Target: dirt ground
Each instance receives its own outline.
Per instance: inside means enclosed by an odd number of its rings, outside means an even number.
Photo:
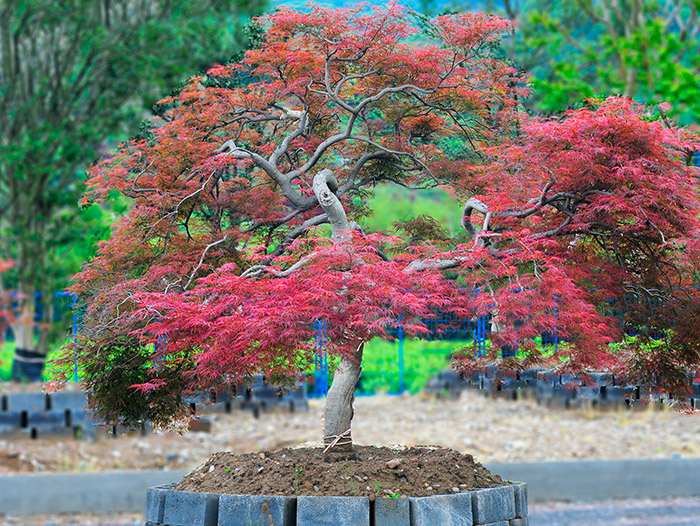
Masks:
[[[652,409],[611,411],[550,409],[538,406],[534,402],[488,399],[477,393],[465,392],[458,400],[448,400],[412,395],[360,397],[356,400],[353,433],[355,443],[369,445],[442,445],[473,456],[480,462],[499,462],[594,459],[700,457],[700,414],[687,415],[670,409]],[[238,454],[274,450],[302,445],[320,446],[323,404],[318,400],[311,400],[309,411],[296,413],[268,412],[255,419],[249,411],[207,415],[212,420],[211,433],[189,433],[182,435],[163,433],[141,435],[102,436],[94,443],[77,441],[67,437],[30,439],[0,436],[0,474],[19,472],[91,472],[105,470],[159,469],[193,469],[208,459],[213,452],[226,451]]]
[[[355,446],[350,459],[346,453],[335,454],[331,448],[326,455],[323,448],[287,448],[274,452],[237,455],[223,452],[214,454],[203,466],[191,472],[176,486],[177,490],[216,493],[298,496],[303,495],[367,496],[372,500],[383,497],[396,498],[404,496],[426,496],[501,485],[504,481],[497,475],[493,475],[482,465],[474,462],[473,457],[445,448]]]

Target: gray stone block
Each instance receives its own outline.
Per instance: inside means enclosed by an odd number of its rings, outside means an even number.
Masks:
[[[472,505],[472,498],[469,492],[450,495],[440,495],[425,497],[410,498],[411,520],[410,526],[464,526],[473,524]]]
[[[163,523],[165,497],[172,486],[169,484],[148,488],[146,499],[145,519],[147,523]]]
[[[522,519],[520,518],[515,518],[517,519],[513,519],[507,524],[510,526],[522,526]]]
[[[46,431],[50,432],[55,431],[59,431],[66,426],[66,419],[64,411],[32,412],[27,413],[27,427],[31,427],[41,431]]]
[[[295,497],[247,495],[222,495],[219,500],[218,526],[295,526],[296,501]]]
[[[409,526],[410,522],[410,503],[408,498],[380,498],[375,501],[374,506],[374,524],[377,526]]]
[[[511,519],[515,518],[515,499],[513,485],[509,485],[490,488],[480,489],[471,492],[473,516],[475,525],[483,525]]]
[[[164,505],[163,520],[164,524],[171,526],[217,526],[218,518],[218,507],[219,495],[213,494],[192,492],[174,491],[175,490],[166,492]]]
[[[5,396],[5,403],[6,411],[15,411],[19,412],[26,411],[45,411],[48,407],[48,395],[41,393],[7,393]]]
[[[370,526],[369,497],[344,497],[298,496],[297,501],[297,526]]]
[[[19,412],[13,412],[6,412],[0,413],[0,430],[5,432],[12,431],[19,428],[21,424],[21,417]]]
[[[87,404],[87,396],[85,392],[77,391],[72,392],[57,392],[49,395],[51,409],[55,411],[62,411],[69,410],[73,413],[82,412]]]
[[[513,485],[514,492],[515,512],[515,517],[520,518],[527,517],[528,515],[527,497],[528,493],[526,483],[522,483]]]
[[[510,525],[509,521],[498,521],[500,522],[489,523],[491,524],[483,525],[484,526],[510,526]]]

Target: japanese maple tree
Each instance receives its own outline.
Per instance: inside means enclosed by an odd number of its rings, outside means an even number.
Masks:
[[[612,352],[607,344],[622,335],[619,321],[604,310],[606,300],[626,298],[625,291],[663,296],[665,308],[698,309],[696,292],[700,203],[696,176],[685,160],[692,141],[684,132],[649,118],[642,108],[620,98],[596,103],[553,120],[531,120],[518,113],[517,100],[526,95],[519,73],[498,58],[497,44],[508,23],[492,16],[463,14],[425,20],[396,5],[383,9],[310,7],[301,11],[284,8],[257,21],[265,34],[259,48],[248,51],[241,63],[217,67],[191,81],[178,95],[160,101],[160,115],[149,135],[129,142],[91,169],[86,200],[98,200],[117,190],[132,200],[131,208],[76,280],[73,290],[86,300],[87,310],[81,337],[65,358],[77,351],[95,410],[103,417],[132,425],[147,418],[161,425],[183,415],[182,393],[231,387],[259,372],[277,384],[294,381],[314,357],[314,320],[327,321],[328,339],[325,351],[340,357],[326,403],[324,440],[338,450],[351,447],[352,402],[366,340],[387,335],[400,319],[405,331],[419,335],[427,331],[424,321],[442,311],[464,318],[492,316],[493,344],[484,357],[466,349],[462,356],[465,367],[496,359],[515,367],[548,359],[571,370],[628,365],[630,352]],[[397,223],[395,232],[364,232],[360,224],[373,188],[381,182],[419,189],[442,186],[464,200],[463,233],[452,237],[428,215]],[[544,357],[533,341],[541,332],[556,330],[569,342],[553,357]],[[686,340],[683,357],[668,362],[675,368],[698,363],[698,350]],[[681,342],[683,328],[660,319],[657,325]]]

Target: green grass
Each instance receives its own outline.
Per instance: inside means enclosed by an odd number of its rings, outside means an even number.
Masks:
[[[12,362],[14,353],[14,342],[2,342],[0,345],[0,380],[5,381],[9,381],[11,377]]]
[[[406,390],[413,393],[420,391],[429,377],[444,369],[449,367],[449,357],[453,351],[469,343],[465,341],[430,341],[408,339],[404,341],[404,382]],[[398,343],[376,338],[366,343],[363,358],[363,368],[360,389],[360,393],[385,392],[398,392],[400,380],[399,373]]]

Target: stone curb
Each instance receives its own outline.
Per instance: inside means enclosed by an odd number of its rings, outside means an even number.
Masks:
[[[310,496],[293,497],[248,495],[223,495],[178,491],[167,485],[150,488],[147,493],[146,526],[248,526],[255,525],[276,526],[521,526],[528,526],[527,509],[527,486],[523,483],[468,491],[452,494],[392,499],[384,497],[371,503],[369,497]]]

